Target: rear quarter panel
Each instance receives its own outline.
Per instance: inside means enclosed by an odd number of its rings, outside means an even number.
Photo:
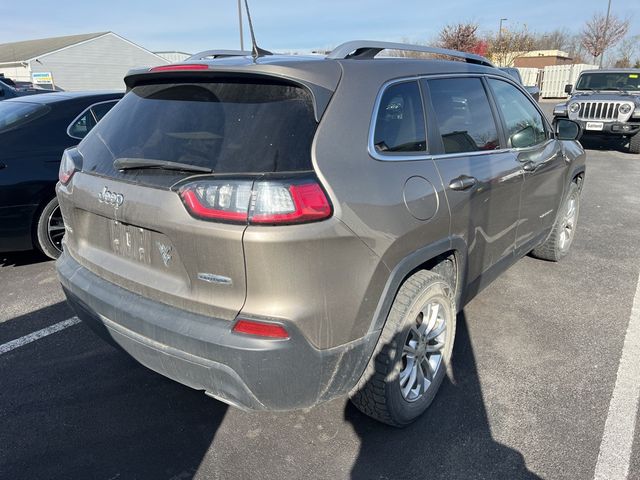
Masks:
[[[312,153],[314,165],[332,200],[336,217],[360,238],[386,268],[372,269],[357,282],[369,284],[359,297],[354,297],[351,302],[379,302],[392,270],[414,251],[449,237],[450,217],[441,179],[432,160],[406,161],[380,161],[371,157],[367,148],[370,125],[377,95],[381,87],[389,78],[388,70],[375,74],[363,62],[349,63],[349,74],[344,75],[318,129]],[[423,198],[413,198],[435,207],[426,220],[418,220],[408,210],[403,192],[408,179],[414,176],[423,177],[433,188],[425,188]],[[344,322],[353,322],[353,336],[362,336],[372,325],[371,309],[354,318],[345,318]]]

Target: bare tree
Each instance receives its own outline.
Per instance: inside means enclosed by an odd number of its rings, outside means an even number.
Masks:
[[[456,24],[451,24],[444,27],[439,34],[439,46],[443,48],[455,50],[472,53],[476,52],[478,46],[479,40],[476,33],[478,29],[478,25],[473,23],[458,23]]]
[[[521,28],[510,30],[504,29],[495,36],[491,35],[488,37],[489,49],[489,54],[495,63],[499,66],[511,66],[516,58],[526,52],[530,51],[534,48],[535,40],[532,34],[530,34],[526,28]]]
[[[617,44],[626,34],[629,28],[629,20],[623,20],[614,15],[610,15],[608,19],[601,13],[596,13],[585,25],[582,34],[582,44],[589,54],[591,54],[595,63],[596,58],[601,56],[605,50]]]
[[[571,35],[566,29],[557,29],[553,31],[535,35],[533,48],[539,50],[555,50],[568,51],[568,48],[571,42]]]
[[[566,50],[569,56],[569,57],[573,59],[574,63],[586,63],[586,59],[587,53],[582,43],[582,38],[581,34],[577,34],[570,37],[566,47]]]
[[[616,60],[615,61],[613,65],[616,68],[629,68],[631,67],[631,63],[629,59],[630,58],[620,58]]]
[[[390,50],[387,55],[395,57],[409,58],[424,59],[433,57],[433,55],[429,53],[412,51],[404,50]],[[402,38],[402,43],[417,45],[425,46],[429,46],[429,42],[411,40],[405,37]]]
[[[614,66],[620,68],[630,68],[634,63],[634,59],[637,59],[638,51],[638,42],[640,42],[640,34],[627,38],[622,41],[615,57]]]

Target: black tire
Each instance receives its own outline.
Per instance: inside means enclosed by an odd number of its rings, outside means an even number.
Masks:
[[[57,198],[53,197],[39,212],[35,226],[34,242],[36,247],[45,255],[53,259],[57,259],[63,251],[60,243],[64,232],[62,218],[59,214],[59,206]],[[50,228],[58,228],[50,233]]]
[[[446,369],[451,357],[455,335],[456,314],[453,289],[444,278],[434,272],[423,270],[414,274],[404,282],[397,294],[373,354],[361,378],[351,393],[351,401],[357,408],[370,417],[392,426],[401,427],[408,425],[423,413],[431,403],[446,373]],[[438,363],[429,385],[421,395],[413,399],[407,399],[401,388],[401,372],[408,369],[407,360],[402,351],[410,338],[412,326],[421,325],[418,321],[427,305],[436,304],[440,305],[435,312],[442,312],[445,326],[443,341],[439,334],[433,341],[443,344]],[[434,327],[432,333],[438,328]]]
[[[545,260],[556,262],[560,260],[568,254],[574,237],[579,215],[580,199],[580,189],[576,183],[572,183],[569,188],[569,191],[558,213],[556,221],[549,236],[542,245],[534,249],[531,253],[534,257]],[[567,215],[572,198],[575,200],[575,216],[570,228],[567,224]],[[567,228],[571,229],[568,240],[563,238],[563,231],[567,236]]]
[[[629,145],[629,151],[632,153],[636,154],[640,154],[640,131],[630,138]]]

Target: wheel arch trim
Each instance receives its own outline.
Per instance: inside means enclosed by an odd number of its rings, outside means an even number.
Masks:
[[[391,271],[376,309],[368,332],[379,331],[383,328],[396,295],[405,279],[415,270],[422,265],[448,252],[453,251],[456,259],[457,277],[456,302],[456,306],[461,306],[462,293],[466,284],[467,261],[466,263],[467,245],[463,238],[458,236],[452,236],[416,250],[399,261]]]
[[[572,169],[571,172],[569,179],[569,183],[573,183],[578,177],[582,180],[577,183],[581,191],[582,187],[586,173],[586,166],[584,165],[580,165]]]

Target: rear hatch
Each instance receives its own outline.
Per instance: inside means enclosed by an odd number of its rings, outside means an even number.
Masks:
[[[209,76],[183,78],[151,76],[133,88],[84,139],[73,153],[82,165],[66,187],[61,187],[59,195],[65,220],[70,228],[66,237],[66,250],[82,265],[107,280],[136,293],[189,311],[232,320],[242,307],[246,294],[243,234],[250,220],[247,214],[253,187],[258,181],[268,179],[268,193],[285,177],[300,182],[312,174],[311,147],[317,126],[312,93],[307,87],[284,80],[262,76]]]

